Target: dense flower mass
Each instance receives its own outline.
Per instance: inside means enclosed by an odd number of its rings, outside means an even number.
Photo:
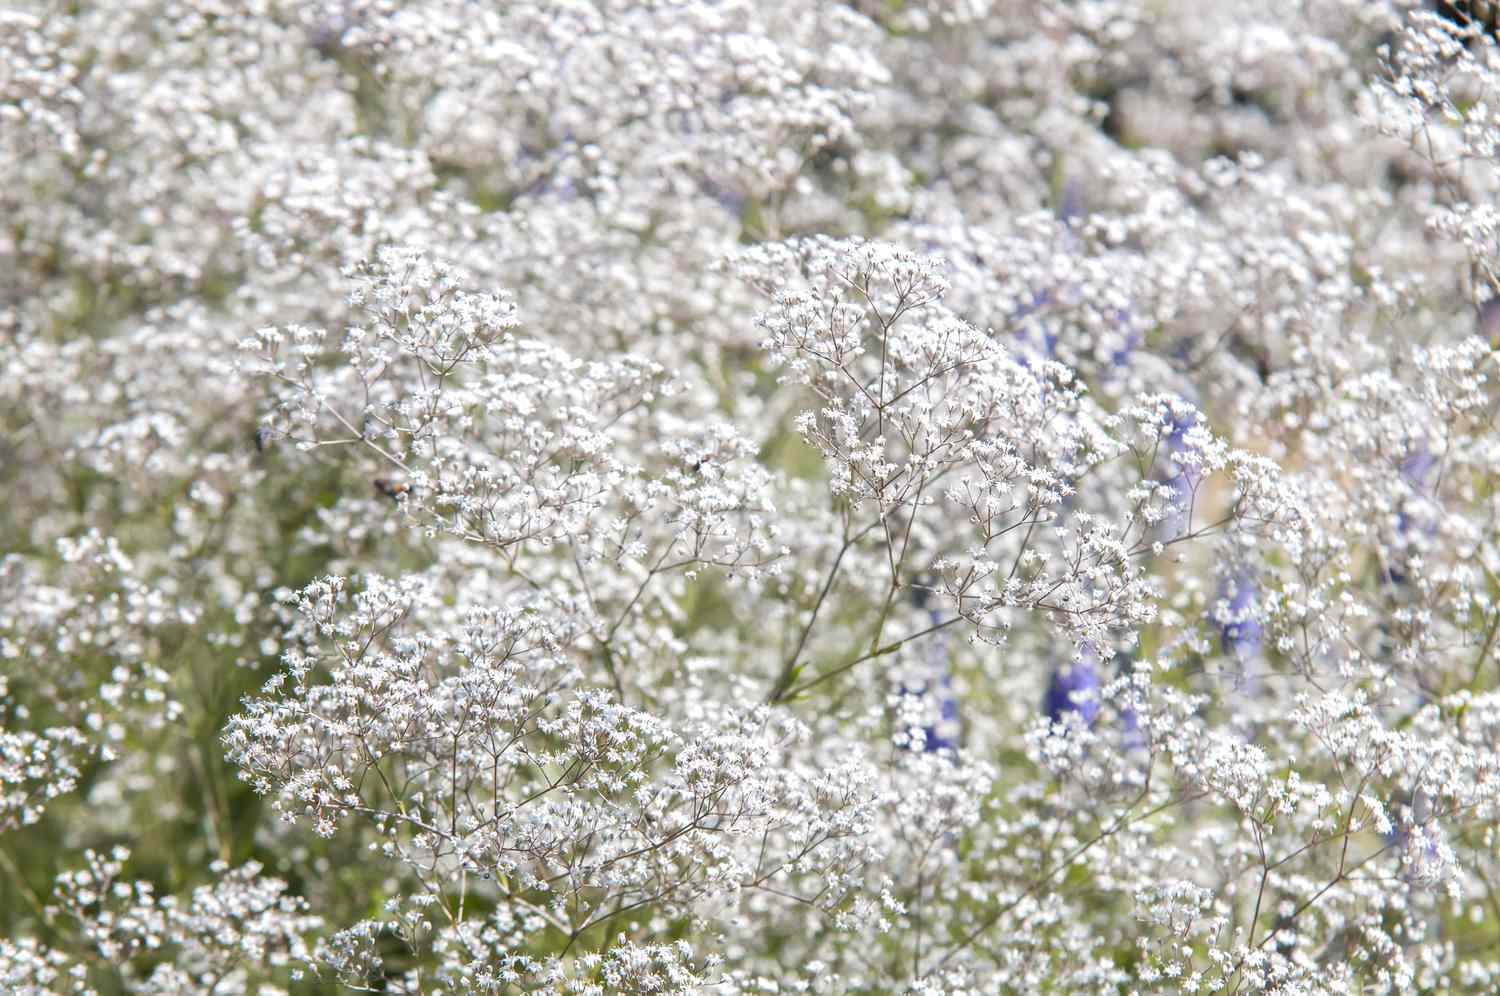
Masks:
[[[1493,4],[1402,0],[848,0],[12,1],[0,11],[0,977],[4,993],[1494,993],[1500,984],[1500,51]]]

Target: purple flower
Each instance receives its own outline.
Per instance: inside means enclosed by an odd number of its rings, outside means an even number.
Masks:
[[[1100,708],[1099,696],[1100,679],[1093,648],[1085,647],[1079,657],[1054,669],[1043,701],[1043,712],[1054,723],[1065,721],[1066,713],[1077,713],[1087,726],[1092,724]]]
[[[1259,586],[1253,573],[1245,568],[1239,568],[1223,575],[1220,580],[1217,600],[1210,617],[1218,630],[1222,650],[1233,660],[1235,688],[1241,692],[1253,693],[1259,684],[1251,669],[1261,658],[1264,634],[1259,615],[1258,594]]]
[[[1111,309],[1106,316],[1112,326],[1124,333],[1123,342],[1111,352],[1109,363],[1116,372],[1126,366],[1132,353],[1142,345],[1143,337],[1139,329],[1134,326],[1133,318],[1129,311],[1121,309]]]
[[[1413,488],[1420,491],[1426,488],[1428,476],[1437,462],[1425,440],[1419,440],[1409,446],[1407,454],[1400,464],[1401,475]]]
[[[1055,359],[1059,336],[1039,317],[1033,321],[1032,317],[1055,302],[1051,290],[1042,289],[1034,293],[1029,301],[1022,304],[1012,315],[1012,320],[1017,326],[1017,336],[1023,359],[1033,357],[1045,360]]]
[[[935,706],[936,718],[913,729],[905,749],[916,749],[917,729],[922,737],[921,749],[926,752],[957,751],[961,729],[959,702],[953,688],[952,677],[948,667],[949,639],[947,630],[939,630],[928,637],[926,655],[919,670],[899,684],[902,697],[913,696],[928,700],[922,703],[928,717]],[[912,601],[920,609],[926,606],[930,594],[925,587],[913,588]],[[928,610],[927,619],[935,627],[944,621],[936,610]]]
[[[1069,714],[1077,715],[1086,726],[1093,727],[1102,707],[1102,666],[1093,645],[1085,643],[1076,658],[1053,669],[1042,703],[1042,712],[1052,724],[1067,723]],[[1118,710],[1119,747],[1127,752],[1146,745],[1138,717],[1129,703],[1121,703]],[[1133,658],[1127,651],[1114,654],[1113,664],[1117,675],[1128,676],[1135,665]]]
[[[1258,586],[1253,574],[1249,570],[1241,569],[1221,577],[1218,595],[1218,601],[1213,617],[1219,628],[1221,645],[1226,653],[1242,660],[1259,654],[1263,640],[1263,627],[1256,617],[1258,611],[1257,598]]]
[[[1167,469],[1162,482],[1170,489],[1172,508],[1159,525],[1159,534],[1162,540],[1178,539],[1188,532],[1191,526],[1191,513],[1194,499],[1193,485],[1186,468],[1176,459],[1187,452],[1187,435],[1198,422],[1198,413],[1190,407],[1179,410],[1174,407],[1165,418],[1170,431],[1165,440]]]
[[[1489,340],[1493,349],[1500,344],[1500,296],[1486,300],[1478,309],[1477,322],[1477,333]]]
[[[1128,751],[1145,746],[1145,737],[1140,728],[1139,719],[1132,705],[1126,704],[1120,708],[1121,746]],[[1133,655],[1125,651],[1116,653],[1115,660],[1117,672],[1120,677],[1127,677],[1134,671],[1135,661]]]
[[[953,690],[951,675],[944,670],[928,687],[930,692],[936,696],[939,710],[937,722],[922,727],[924,742],[923,750],[927,752],[957,751],[961,732],[958,700]]]
[[[1082,184],[1077,179],[1069,179],[1064,185],[1058,207],[1058,218],[1067,226],[1071,227],[1075,221],[1081,218],[1084,211],[1081,193]]]
[[[1441,857],[1439,849],[1440,832],[1438,823],[1433,813],[1432,797],[1426,790],[1420,789],[1396,806],[1396,817],[1391,828],[1384,836],[1384,841],[1400,855],[1404,878],[1409,882],[1416,882],[1430,877],[1441,869]]]
[[[746,199],[743,193],[721,185],[711,180],[704,180],[699,183],[701,191],[715,201],[729,214],[738,219],[743,215]]]
[[[1404,585],[1410,579],[1406,564],[1415,554],[1418,547],[1435,533],[1436,525],[1429,508],[1423,507],[1429,485],[1429,479],[1438,462],[1425,440],[1418,440],[1410,444],[1399,466],[1400,477],[1412,492],[1403,499],[1397,513],[1395,541],[1392,545],[1392,555],[1388,558],[1387,571],[1391,583],[1398,586]]]

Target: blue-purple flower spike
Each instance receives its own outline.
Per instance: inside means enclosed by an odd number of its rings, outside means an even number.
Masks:
[[[1164,541],[1176,539],[1187,533],[1191,527],[1191,513],[1193,501],[1192,484],[1185,469],[1179,466],[1174,458],[1187,450],[1186,438],[1189,431],[1198,423],[1197,411],[1169,414],[1168,426],[1170,431],[1165,441],[1167,470],[1164,482],[1172,492],[1173,509],[1160,523],[1159,534]]]
[[[1140,727],[1139,717],[1128,701],[1120,707],[1121,746],[1127,750],[1144,747],[1146,742],[1144,734]],[[1120,651],[1115,656],[1115,663],[1118,676],[1123,678],[1131,675],[1135,667],[1134,655],[1126,651]]]
[[[1500,348],[1500,297],[1495,297],[1487,300],[1479,307],[1477,317],[1477,330],[1479,335],[1489,340],[1492,348]]]
[[[1218,628],[1221,647],[1224,652],[1236,662],[1235,675],[1236,687],[1252,692],[1256,683],[1251,670],[1261,657],[1264,635],[1262,623],[1259,618],[1259,586],[1254,574],[1248,569],[1240,568],[1221,576],[1217,599],[1210,617]]]
[[[932,697],[937,707],[937,721],[921,726],[922,750],[929,753],[958,750],[961,729],[959,703],[953,688],[952,676],[948,666],[949,638],[947,630],[939,630],[928,637],[924,667],[914,681],[901,683],[901,695]],[[925,608],[929,599],[929,590],[917,586],[912,593],[913,604],[919,609]],[[927,612],[929,622],[936,627],[943,622],[940,612],[930,608]],[[905,749],[915,749],[915,736]]]
[[[1440,830],[1433,812],[1432,796],[1425,789],[1419,789],[1395,806],[1395,818],[1390,829],[1384,836],[1385,841],[1399,856],[1403,870],[1403,878],[1410,882],[1419,881],[1430,868],[1440,860],[1438,842]],[[1414,845],[1420,833],[1420,845]]]
[[[1263,635],[1262,625],[1256,617],[1258,585],[1251,571],[1241,569],[1225,576],[1221,581],[1219,591],[1219,605],[1214,617],[1219,626],[1221,644],[1226,653],[1242,658],[1258,654],[1262,647]]]
[[[1391,583],[1398,586],[1405,585],[1409,578],[1405,563],[1411,555],[1411,547],[1435,533],[1436,524],[1427,516],[1414,513],[1414,506],[1427,491],[1437,459],[1424,439],[1411,443],[1399,467],[1402,480],[1408,485],[1413,493],[1412,500],[1403,500],[1396,522],[1396,540],[1387,569]]]
[[[1437,461],[1426,441],[1422,440],[1411,445],[1400,466],[1402,477],[1415,489],[1419,491],[1425,489],[1430,472],[1435,466]]]
[[[1123,341],[1110,353],[1110,367],[1117,371],[1127,366],[1133,353],[1141,346],[1143,339],[1141,332],[1134,324],[1134,318],[1128,310],[1120,309],[1112,309],[1107,316],[1112,326],[1123,334]]]
[[[1075,177],[1064,183],[1062,192],[1058,205],[1058,216],[1065,226],[1071,226],[1082,217],[1084,209],[1083,200],[1081,193],[1082,185]]]
[[[1063,722],[1068,713],[1077,713],[1087,726],[1092,724],[1100,708],[1099,693],[1101,685],[1096,656],[1091,647],[1085,647],[1078,658],[1060,665],[1053,672],[1043,701],[1043,711],[1051,722]]]
[[[946,750],[957,751],[959,744],[960,721],[957,697],[953,691],[951,674],[944,670],[933,684],[928,687],[938,697],[939,711],[938,723],[924,727],[924,751],[935,752]],[[943,655],[946,659],[946,636],[940,641],[943,645]]]
[[[1022,361],[1028,363],[1032,360],[1050,360],[1055,358],[1059,335],[1049,329],[1043,317],[1032,318],[1051,305],[1054,299],[1051,291],[1043,289],[1034,293],[1029,301],[1021,305],[1012,315],[1012,321],[1018,326],[1016,335]]]

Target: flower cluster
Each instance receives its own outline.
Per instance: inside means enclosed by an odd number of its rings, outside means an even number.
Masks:
[[[1491,5],[1400,0],[1206,4],[1189,0],[681,0],[38,3],[0,12],[0,774],[0,989],[22,993],[1493,992],[1500,983],[1500,389],[1500,42]]]

